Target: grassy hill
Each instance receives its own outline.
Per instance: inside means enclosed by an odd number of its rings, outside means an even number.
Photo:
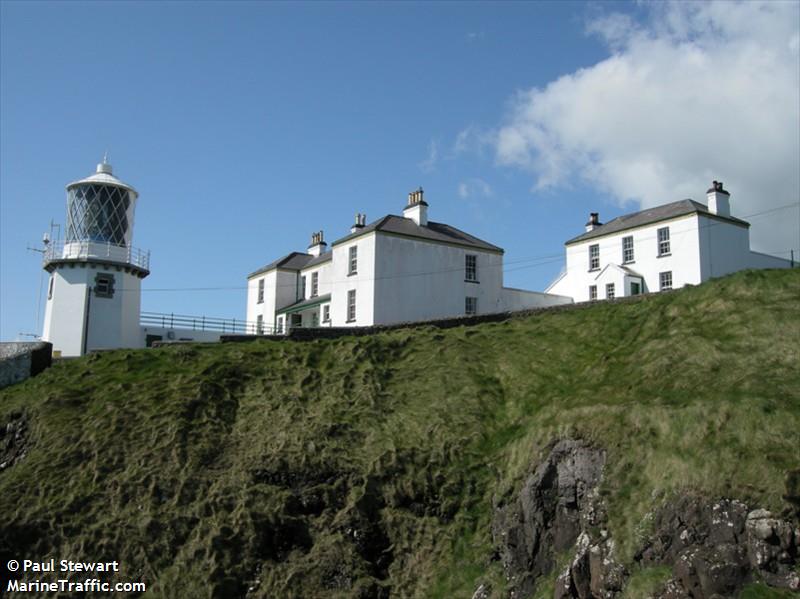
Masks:
[[[25,420],[25,458],[0,473],[0,557],[118,559],[125,580],[146,580],[150,596],[251,597],[376,597],[389,591],[392,597],[471,597],[478,580],[490,580],[497,594],[504,586],[501,566],[493,557],[490,527],[495,505],[515,492],[555,438],[582,438],[608,450],[601,490],[623,561],[630,562],[652,510],[675,493],[687,489],[713,497],[735,497],[779,513],[786,510],[785,477],[800,461],[800,271],[748,271],[700,286],[627,303],[606,303],[462,328],[398,330],[367,337],[300,343],[269,341],[218,345],[183,345],[147,350],[106,352],[60,363],[36,378],[0,392],[0,425]]]

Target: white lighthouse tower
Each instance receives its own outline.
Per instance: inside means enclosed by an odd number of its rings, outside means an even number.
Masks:
[[[43,266],[50,274],[42,340],[52,342],[54,351],[63,356],[79,356],[96,349],[144,347],[140,323],[141,280],[149,274],[149,253],[132,247],[135,205],[138,195],[134,188],[112,175],[112,166],[104,159],[93,175],[67,185],[67,215],[65,239],[49,241],[45,252]]]

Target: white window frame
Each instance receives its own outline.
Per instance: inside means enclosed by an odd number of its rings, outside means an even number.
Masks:
[[[664,271],[659,273],[659,291],[667,291],[673,289],[673,278],[672,271]]]
[[[596,301],[597,299],[597,285],[590,285],[589,288],[589,300],[592,301]]]
[[[356,289],[352,289],[347,291],[347,323],[356,321]]]
[[[298,293],[298,300],[304,300],[306,291],[306,276],[304,275],[300,277]]]
[[[593,244],[589,246],[589,271],[599,270],[600,266],[600,259],[599,244]]]
[[[276,328],[276,332],[281,335],[284,331],[284,317],[280,315],[277,319]]]
[[[319,275],[318,271],[314,271],[316,272],[311,273],[311,297],[315,297],[318,295],[319,285]]]
[[[473,296],[465,296],[465,315],[470,316],[477,315],[478,307],[478,298]]]
[[[264,333],[263,319],[263,315],[258,313],[256,321],[256,334],[259,335],[263,335]]]
[[[671,254],[670,233],[669,227],[662,227],[657,230],[657,242],[658,256],[666,256]]]
[[[606,286],[606,299],[614,299],[615,297],[615,284],[613,283],[607,283]]]
[[[622,260],[623,264],[632,263],[634,262],[634,249],[633,236],[627,236],[622,238]]]
[[[357,245],[349,246],[348,255],[348,275],[352,275],[357,274],[358,262],[358,256]]]
[[[465,254],[465,281],[470,282],[478,282],[477,271],[477,255],[471,254]]]
[[[264,296],[265,282],[264,278],[258,279],[258,288],[257,303],[261,305],[264,301]]]
[[[323,316],[322,321],[323,323],[327,322],[330,322],[330,304],[324,304],[323,307],[322,312]]]

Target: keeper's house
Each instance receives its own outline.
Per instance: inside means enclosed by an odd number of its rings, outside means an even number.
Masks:
[[[293,327],[344,327],[399,323],[556,305],[571,302],[569,297],[503,287],[503,249],[446,224],[428,221],[428,205],[420,189],[410,194],[402,216],[388,215],[367,225],[365,215],[358,214],[350,234],[335,241],[329,251],[321,231],[313,235],[307,253],[292,252],[248,275],[247,320],[256,323],[259,331],[282,333]]]
[[[730,196],[721,182],[714,181],[707,193],[707,205],[687,199],[618,217],[605,224],[599,223],[598,213],[592,213],[584,233],[566,242],[566,267],[545,292],[571,297],[577,302],[605,299],[673,289],[689,284],[698,284],[711,278],[750,268],[787,268],[793,266],[790,261],[750,250],[749,223],[731,215]]]

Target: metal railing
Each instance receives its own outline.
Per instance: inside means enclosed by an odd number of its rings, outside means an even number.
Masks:
[[[113,244],[109,242],[91,241],[69,241],[57,240],[49,243],[45,249],[42,260],[45,265],[53,261],[68,259],[86,259],[97,258],[130,264],[149,271],[150,257],[150,251],[132,247]]]
[[[199,316],[184,315],[171,313],[141,312],[140,317],[140,325],[145,326],[151,326],[169,329],[173,328],[186,330],[218,332],[230,334],[276,334],[275,328],[250,321]]]

